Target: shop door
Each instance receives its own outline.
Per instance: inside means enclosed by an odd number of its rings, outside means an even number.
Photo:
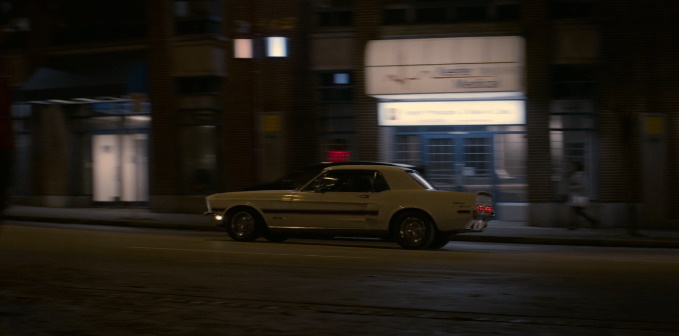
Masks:
[[[148,136],[144,134],[108,134],[106,135],[96,135],[92,136],[93,146],[93,202],[148,202],[148,163],[147,156]]]
[[[424,147],[426,171],[427,177],[438,188],[443,190],[458,191],[492,191],[495,183],[493,169],[494,165],[493,150],[493,140],[492,135],[458,134],[454,135],[432,135],[425,137]]]

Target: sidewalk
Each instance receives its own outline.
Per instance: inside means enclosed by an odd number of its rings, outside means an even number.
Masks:
[[[596,230],[587,229],[569,230],[562,228],[546,228],[529,226],[525,223],[496,221],[491,221],[488,228],[484,232],[460,234],[454,237],[455,241],[538,244],[633,247],[679,248],[679,231],[646,229],[637,231],[635,236],[628,234],[625,228],[608,228]],[[148,209],[126,208],[50,208],[13,205],[6,210],[5,216],[7,220],[76,224],[118,226],[144,228],[208,231],[218,231],[211,220],[201,214],[179,214],[157,213],[153,212]]]

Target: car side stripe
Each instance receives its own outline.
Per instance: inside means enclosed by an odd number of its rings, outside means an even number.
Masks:
[[[353,215],[358,216],[362,215],[371,216],[378,216],[379,211],[375,210],[364,210],[366,211],[358,210],[348,210],[344,211],[340,210],[301,210],[269,209],[263,209],[262,212],[266,214],[294,214],[317,215]]]

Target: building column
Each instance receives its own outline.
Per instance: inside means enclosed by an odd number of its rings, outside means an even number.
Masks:
[[[177,93],[172,64],[172,50],[171,46],[174,33],[174,0],[148,0],[147,5],[147,10],[149,46],[148,50],[149,68],[149,95],[152,105],[150,168],[150,206],[154,211],[163,212],[175,211],[179,206],[179,159],[179,130],[176,115],[176,97]]]
[[[71,156],[69,131],[68,122],[61,105],[55,104],[48,105],[35,105],[34,110],[36,121],[35,129],[32,133],[33,139],[34,170],[32,175],[34,179],[33,187],[37,205],[51,207],[70,207],[70,180],[69,167]]]
[[[549,82],[549,74],[552,57],[552,35],[549,18],[549,3],[541,0],[523,1],[522,13],[526,44],[526,109],[527,163],[528,199],[530,203],[528,218],[530,225],[539,226],[554,226],[555,205],[552,201],[554,192],[551,182],[552,169],[549,124],[549,105],[551,94]]]
[[[374,98],[365,94],[366,91],[365,86],[366,81],[365,68],[365,49],[368,41],[379,39],[379,28],[381,13],[380,2],[376,1],[355,1],[354,4],[354,25],[356,29],[355,41],[356,45],[354,59],[355,121],[356,147],[359,155],[353,159],[365,161],[375,161],[379,160],[379,133],[377,113],[377,100]]]

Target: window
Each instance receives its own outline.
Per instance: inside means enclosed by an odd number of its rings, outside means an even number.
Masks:
[[[197,19],[193,18],[191,19],[181,19],[176,22],[176,34],[179,35],[207,34],[216,34],[220,33],[221,27],[221,22],[217,20],[211,19]]]
[[[417,23],[429,23],[427,24],[436,23],[442,23],[448,21],[447,8],[443,7],[433,6],[434,7],[415,8],[415,17]]]
[[[354,133],[353,90],[353,83],[352,72],[348,71],[328,71],[326,72],[319,72],[317,78],[320,102],[319,112],[320,110],[319,120],[322,143],[321,156],[323,160],[330,159],[334,162],[337,156],[331,156],[331,152],[336,154],[342,152],[341,160],[349,160],[352,152]]]
[[[592,1],[584,0],[560,0],[550,2],[550,15],[552,19],[563,19],[586,18],[590,18],[594,16],[595,10],[595,6]]]
[[[234,58],[253,58],[254,51],[253,50],[253,39],[234,39]]]
[[[266,37],[267,47],[267,57],[288,57],[287,48],[287,37]]]
[[[484,190],[493,193],[499,202],[522,202],[527,200],[526,168],[526,149],[525,126],[426,126],[428,127],[396,127],[393,141],[393,161],[425,167],[425,175],[428,181],[439,189],[455,191],[473,191]]]
[[[212,76],[201,76],[199,77],[182,77],[176,78],[177,82],[178,88],[179,93],[184,94],[198,93],[221,92],[221,87],[222,81],[220,77]]]
[[[324,174],[310,184],[304,191],[327,192],[357,192],[361,193],[376,192],[374,185],[379,178],[378,186],[380,191],[387,190],[388,186],[381,175],[377,171],[363,170],[333,170]]]
[[[192,0],[188,1],[180,0],[176,0],[174,4],[176,22],[175,26],[177,35],[208,34],[217,34],[221,33],[222,8],[222,0]]]
[[[507,20],[516,20],[520,19],[520,8],[518,4],[501,4],[496,7],[496,17],[498,21]]]
[[[181,159],[182,177],[182,184],[184,193],[191,195],[206,195],[215,192],[215,188],[217,181],[217,150],[216,143],[217,131],[215,126],[204,126],[194,126],[184,127],[181,132],[182,160]]]
[[[387,1],[382,8],[382,23],[386,25],[425,24],[433,24],[467,22],[496,20],[497,21],[518,20],[520,17],[520,8],[518,0],[461,1],[413,0],[396,0],[392,1]]]
[[[394,142],[394,162],[415,165],[421,165],[421,154],[419,136],[415,135],[396,135]]]
[[[334,27],[351,26],[353,22],[352,0],[315,0],[315,6],[317,25],[321,27]]]
[[[385,8],[383,11],[383,24],[388,25],[400,25],[408,23],[408,12],[409,12],[407,8]]]
[[[594,94],[594,69],[592,65],[587,65],[559,64],[552,67],[552,93],[554,99],[573,99],[592,98]]]
[[[32,132],[31,121],[33,113],[31,104],[13,104],[11,107],[11,114],[13,126],[15,146],[14,166],[14,170],[10,172],[12,182],[12,194],[16,196],[25,196],[31,194],[31,173],[33,164],[32,153]]]
[[[488,19],[487,6],[462,6],[457,8],[457,17],[456,17],[458,21],[482,21]]]

